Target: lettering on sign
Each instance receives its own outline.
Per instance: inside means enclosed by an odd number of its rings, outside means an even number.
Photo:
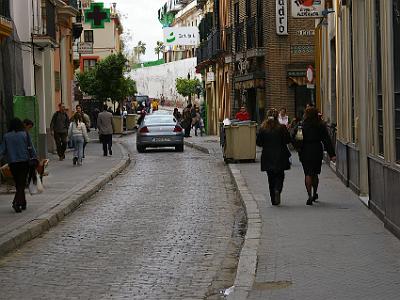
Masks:
[[[325,0],[292,0],[291,4],[292,12],[292,16],[296,18],[316,18],[323,17],[322,13],[325,7]]]
[[[315,30],[300,30],[296,33],[298,33],[298,35],[305,36],[314,36],[315,34]]]
[[[276,0],[276,33],[279,35],[288,35],[288,31],[287,30],[288,26],[287,7],[287,0]]]

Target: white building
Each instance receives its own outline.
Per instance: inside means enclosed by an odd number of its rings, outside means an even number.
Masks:
[[[201,76],[195,73],[195,68],[197,64],[196,58],[190,58],[151,67],[139,68],[132,71],[131,76],[136,82],[138,92],[144,95],[147,95],[152,98],[160,99],[161,95],[164,95],[165,99],[184,104],[186,103],[186,99],[177,93],[176,88],[176,78],[187,78],[189,74],[191,79],[192,78],[198,77],[201,81]]]

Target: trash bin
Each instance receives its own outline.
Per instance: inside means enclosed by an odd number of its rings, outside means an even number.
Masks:
[[[257,124],[252,121],[247,121],[243,122],[234,122],[230,125],[224,126],[225,134],[224,155],[225,161],[230,159],[234,161],[247,160],[255,161],[256,157],[256,138]]]
[[[114,134],[122,134],[123,132],[123,117],[121,116],[113,116],[113,120]]]
[[[137,125],[137,121],[138,117],[137,114],[128,114],[126,117],[126,129],[129,130],[133,130]]]

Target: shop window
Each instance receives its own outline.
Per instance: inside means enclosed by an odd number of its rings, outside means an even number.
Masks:
[[[89,42],[93,43],[94,42],[93,35],[93,30],[85,30],[84,33],[84,42]]]
[[[393,30],[394,38],[393,36],[394,52],[394,90],[395,106],[394,104],[395,110],[395,136],[396,158],[396,162],[400,164],[400,0],[393,0]]]
[[[95,67],[95,66],[97,62],[97,60],[95,59],[85,59],[84,62],[84,70],[85,72]]]
[[[375,18],[376,40],[376,55],[377,77],[377,95],[376,104],[377,120],[378,142],[378,154],[384,156],[384,140],[383,111],[383,106],[382,83],[382,64],[381,41],[381,33],[380,10],[380,0],[375,0]]]

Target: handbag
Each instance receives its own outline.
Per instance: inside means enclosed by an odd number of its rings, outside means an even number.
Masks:
[[[298,141],[303,141],[303,133],[302,128],[300,125],[297,129],[296,135],[295,136],[295,140]]]

